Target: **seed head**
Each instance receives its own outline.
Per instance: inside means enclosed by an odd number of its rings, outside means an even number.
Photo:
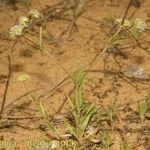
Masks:
[[[12,27],[11,27],[9,32],[10,38],[15,39],[19,36],[21,36],[24,28],[24,26],[20,25],[16,25]]]
[[[29,13],[29,15],[33,16],[32,17],[37,19],[40,18],[41,14],[39,11],[35,10],[30,10]]]
[[[20,75],[17,79],[18,81],[23,82],[27,80],[28,78],[29,80],[29,75],[25,74]]]
[[[28,27],[29,23],[30,22],[28,17],[22,16],[19,18],[19,24],[25,27]]]
[[[145,30],[146,26],[146,22],[142,20],[137,18],[136,20],[135,18],[134,25],[135,29],[136,28],[138,32],[143,32]]]
[[[125,19],[123,25],[125,27],[130,27],[131,25],[131,24],[129,20]],[[117,18],[116,21],[117,24],[121,25],[122,22],[122,18]]]

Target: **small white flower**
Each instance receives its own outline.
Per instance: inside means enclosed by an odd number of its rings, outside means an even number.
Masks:
[[[29,23],[30,22],[28,17],[22,16],[19,18],[19,24],[25,27],[28,27]]]
[[[131,26],[130,21],[125,19],[124,22],[123,26],[124,25],[126,27],[130,27]]]
[[[122,20],[122,18],[116,18],[116,23],[121,24]]]
[[[125,18],[123,25],[123,26],[128,27],[132,26],[131,25],[130,21],[126,19]],[[116,23],[121,25],[122,21],[122,18],[117,18],[116,21]]]
[[[24,28],[24,26],[20,25],[16,25],[12,27],[11,27],[9,32],[10,38],[14,39],[18,37],[16,36],[21,36]]]
[[[41,15],[41,13],[39,11],[35,10],[30,10],[29,12],[29,16],[30,15],[35,18],[38,19]]]
[[[54,140],[52,140],[51,143],[51,149],[54,149],[58,147],[58,142]]]
[[[17,79],[18,81],[23,82],[27,80],[28,78],[29,80],[29,75],[25,74],[21,74]]]
[[[142,20],[137,18],[136,20],[135,18],[134,25],[135,29],[136,28],[138,32],[143,32],[145,30],[146,26],[146,22]]]

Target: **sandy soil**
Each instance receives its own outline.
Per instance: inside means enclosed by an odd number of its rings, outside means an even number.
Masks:
[[[150,149],[150,118],[149,113],[143,123],[141,122],[136,112],[138,100],[144,102],[150,94],[150,80],[145,80],[129,78],[116,73],[125,69],[130,65],[137,64],[148,74],[150,74],[150,27],[149,23],[150,17],[150,0],[141,1],[141,5],[138,9],[137,5],[133,4],[126,17],[131,19],[138,18],[147,21],[147,29],[142,36],[140,41],[146,50],[138,46],[135,41],[131,42],[131,47],[123,50],[126,57],[112,53],[107,57],[106,67],[110,72],[104,75],[104,68],[102,56],[98,56],[92,65],[88,68],[91,61],[97,55],[99,51],[105,47],[110,31],[109,27],[103,18],[111,14],[119,18],[124,16],[129,0],[99,0],[94,0],[88,1],[82,13],[78,18],[75,23],[74,31],[71,36],[71,40],[68,40],[69,30],[73,14],[72,8],[67,11],[50,18],[47,22],[42,21],[43,31],[44,51],[48,52],[50,56],[46,55],[43,51],[38,50],[34,45],[23,37],[16,40],[10,40],[8,37],[9,28],[13,26],[21,15],[27,15],[30,9],[35,9],[39,10],[55,8],[60,9],[63,5],[53,6],[61,1],[59,0],[33,0],[24,5],[18,2],[14,5],[0,1],[0,101],[3,101],[5,89],[7,83],[9,70],[8,69],[9,64],[8,59],[8,55],[10,55],[11,64],[11,72],[5,106],[0,123],[0,139],[5,141],[0,146],[0,150],[13,150],[17,149],[21,150],[32,149],[28,142],[34,140],[39,140],[45,137],[44,132],[46,132],[42,122],[41,118],[36,118],[38,114],[35,107],[32,104],[25,88],[22,83],[17,81],[18,76],[26,72],[30,77],[26,82],[27,88],[32,91],[38,100],[41,101],[47,113],[54,116],[66,114],[68,106],[66,100],[66,96],[69,95],[73,88],[73,84],[71,83],[65,70],[70,73],[74,72],[79,66],[87,68],[86,81],[84,89],[84,94],[85,100],[105,108],[115,101],[118,106],[121,123],[116,119],[114,122],[114,130],[106,122],[102,122],[101,126],[110,132],[113,142],[110,148],[112,150],[118,150],[122,139],[122,127],[126,128],[125,133],[131,150],[146,150]],[[35,42],[38,42],[38,37],[39,27],[35,24],[25,31],[24,36]],[[101,143],[91,147],[82,149],[94,149],[99,150],[103,149]],[[56,123],[59,128],[61,128],[61,123]],[[48,15],[49,11],[44,14]],[[13,145],[15,141],[17,144]],[[69,0],[66,5],[69,4]],[[72,149],[68,147],[67,149]]]

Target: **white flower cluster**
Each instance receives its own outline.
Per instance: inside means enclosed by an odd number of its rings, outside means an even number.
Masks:
[[[37,19],[41,17],[41,13],[39,11],[35,10],[30,10],[29,13],[30,16]]]
[[[16,25],[12,27],[11,27],[9,32],[10,38],[14,39],[19,36],[21,36],[24,28],[22,25]]]
[[[128,27],[132,26],[131,25],[130,21],[126,19],[125,18],[123,25],[123,26]],[[116,21],[117,24],[121,25],[122,22],[122,18],[117,18]]]
[[[136,28],[138,32],[143,32],[145,30],[146,26],[146,22],[142,20],[137,18],[136,20],[135,18],[134,25],[135,29]]]
[[[139,33],[144,31],[146,27],[146,22],[140,19],[136,18],[133,22],[128,21],[130,20],[125,19],[123,24],[122,25],[125,27],[131,27],[132,26],[135,30],[136,28],[137,32],[139,32]],[[116,21],[115,22],[121,26],[122,21],[122,18],[116,18]]]
[[[13,26],[14,27],[11,27],[9,32],[10,38],[15,39],[19,36],[21,36],[23,32],[24,29],[28,27],[31,21],[28,17],[24,16],[21,16],[19,19],[19,20],[18,24]],[[31,10],[29,11],[29,15],[32,19],[33,18],[37,19],[41,17],[41,13],[36,10]]]
[[[19,25],[22,25],[24,27],[28,27],[29,26],[29,22],[30,22],[29,18],[24,16],[21,16],[19,19]]]

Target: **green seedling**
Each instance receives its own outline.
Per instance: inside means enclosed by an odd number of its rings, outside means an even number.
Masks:
[[[111,122],[113,122],[113,118],[116,111],[116,106],[114,102],[112,105],[108,106],[107,113],[108,116]]]
[[[22,82],[24,86],[24,87],[26,90],[34,105],[36,107],[39,114],[43,119],[44,122],[49,129],[55,134],[56,138],[58,138],[59,140],[60,136],[56,128],[55,127],[49,120],[47,113],[46,113],[44,108],[41,102],[38,102],[36,98],[35,97],[32,92],[29,91],[26,85],[25,81],[29,79],[29,76],[27,74],[23,74],[18,77],[18,81]]]
[[[84,71],[82,70],[84,69],[79,69],[78,71],[74,72],[72,76],[71,76],[75,86],[75,101],[74,99],[75,105],[76,110],[77,108],[77,113],[80,115],[82,107],[84,102],[83,103],[82,91],[85,75]]]
[[[147,111],[147,103],[142,103],[138,102],[138,109],[137,107],[138,113],[139,115],[141,120],[143,121],[145,118],[145,114]]]
[[[71,119],[66,122],[66,127],[73,136],[80,142],[82,142],[85,138],[86,140],[85,134],[86,130],[88,127],[94,115],[98,110],[99,109],[92,104],[86,104],[83,99],[83,87],[84,77],[85,75],[83,70],[81,69],[80,69],[72,75],[72,79],[75,85],[75,89],[74,98],[72,99],[68,98],[68,100],[70,108],[69,110],[71,115]]]
[[[118,26],[117,30],[108,40],[107,44],[103,50],[102,49],[102,54],[105,54],[106,53],[108,49],[113,49],[113,47],[114,47],[121,44],[126,43],[128,43],[126,42],[130,40],[128,39],[134,39],[137,43],[137,41],[139,38],[142,32],[145,30],[146,26],[146,22],[140,19],[138,19],[138,18],[133,21],[132,21],[125,19],[124,20],[121,18],[106,17],[105,20],[107,20],[109,22],[114,23],[115,26]],[[125,30],[127,34],[125,34],[129,36],[128,37],[124,35]]]
[[[56,128],[55,127],[49,120],[47,113],[46,113],[44,108],[41,102],[38,102],[32,93],[28,91],[28,93],[33,103],[37,109],[39,113],[40,116],[42,117],[45,124],[54,134],[56,137],[57,138],[58,138],[59,140],[60,136]]]
[[[104,148],[107,149],[111,146],[113,142],[109,134],[105,131],[104,130],[101,134],[101,141]]]

